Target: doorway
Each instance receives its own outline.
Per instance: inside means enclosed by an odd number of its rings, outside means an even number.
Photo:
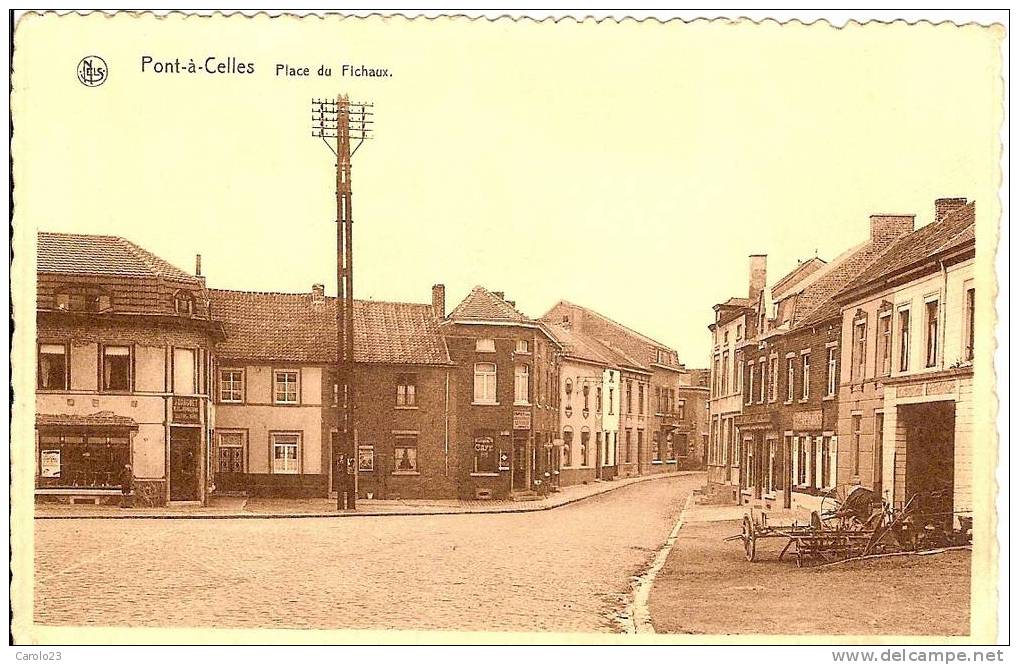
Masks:
[[[904,485],[905,493],[903,500],[908,501],[915,495],[915,505],[923,512],[932,513],[952,510],[954,483],[954,457],[955,407],[954,402],[945,401],[898,406],[898,414],[905,430],[905,445],[906,459]]]
[[[169,497],[171,501],[200,501],[200,489],[199,485],[201,472],[200,433],[199,428],[184,428],[172,427],[170,431],[169,460]]]
[[[527,451],[526,440],[515,439],[513,443],[513,457],[512,488],[515,490],[525,490],[528,488],[527,479],[527,469],[529,462]]]

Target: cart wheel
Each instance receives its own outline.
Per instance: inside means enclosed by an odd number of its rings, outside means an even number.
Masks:
[[[756,552],[756,539],[753,525],[749,516],[744,515],[742,526],[742,535],[744,546],[746,559],[751,562],[755,562]]]

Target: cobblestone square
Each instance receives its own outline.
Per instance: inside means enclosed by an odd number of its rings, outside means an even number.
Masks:
[[[35,621],[47,625],[255,628],[496,630],[503,631],[613,632],[622,629],[615,617],[629,602],[630,582],[668,537],[690,491],[703,480],[699,475],[649,480],[554,510],[517,514],[439,515],[298,519],[36,520]]]

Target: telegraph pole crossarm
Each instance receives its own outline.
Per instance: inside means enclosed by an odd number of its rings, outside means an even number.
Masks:
[[[336,393],[338,444],[332,451],[333,480],[337,493],[337,510],[356,510],[358,458],[354,422],[355,386],[354,329],[351,157],[371,135],[373,120],[372,103],[351,103],[346,96],[340,95],[336,100],[312,99],[312,136],[320,138],[336,157],[337,291],[337,354],[336,361],[337,389]],[[352,151],[351,140],[358,141]],[[328,139],[334,139],[335,146]]]

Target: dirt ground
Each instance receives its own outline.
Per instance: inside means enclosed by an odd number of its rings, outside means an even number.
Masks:
[[[798,568],[793,560],[777,561],[784,540],[758,542],[758,562],[750,563],[745,560],[741,542],[721,542],[724,537],[739,533],[739,522],[709,522],[683,525],[675,546],[656,579],[649,599],[653,625],[659,633],[749,634],[835,634],[968,635],[970,631],[970,552],[963,550],[924,556],[901,556],[842,564],[824,568]]]

